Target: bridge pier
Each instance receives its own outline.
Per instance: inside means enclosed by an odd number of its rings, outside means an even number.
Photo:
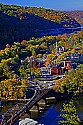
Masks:
[[[37,106],[38,113],[40,113],[39,104],[37,103],[34,105]]]
[[[43,100],[45,101],[45,105],[47,105],[47,103],[48,103],[46,98]]]

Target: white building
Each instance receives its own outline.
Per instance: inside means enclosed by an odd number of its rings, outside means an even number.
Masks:
[[[20,121],[19,120],[19,125],[38,125],[38,122],[33,120],[33,119],[26,118],[24,119]]]

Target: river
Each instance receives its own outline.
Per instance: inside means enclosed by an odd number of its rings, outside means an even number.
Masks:
[[[82,29],[83,28],[83,24],[81,24]]]
[[[62,119],[62,117],[60,117],[60,115],[62,107],[63,102],[67,102],[65,101],[61,101],[56,103],[50,104],[50,105],[45,112],[44,110],[43,112],[38,114],[37,112],[32,113],[32,119],[37,120],[39,124],[40,123],[42,125],[58,125],[58,121]],[[77,112],[79,116],[80,119],[83,120],[83,96],[79,97],[77,97],[73,99],[75,106],[77,110]],[[4,107],[2,108],[0,108],[0,115],[7,110],[17,103],[18,102],[12,102],[14,103],[10,102],[8,103],[4,103]],[[18,125],[18,123],[14,124],[17,125]]]
[[[70,34],[74,32],[77,33],[79,31],[83,30],[83,24],[81,24],[81,27],[77,27],[73,28],[69,27],[71,28],[62,28],[50,29],[44,30],[40,30],[40,37],[51,35],[56,36],[59,34],[64,34],[65,33]]]
[[[56,104],[53,104],[49,107],[47,111],[42,114],[38,119],[38,121],[40,124],[49,125],[58,125],[58,121],[62,119],[62,117],[60,117],[61,109],[62,109],[62,105],[64,101],[61,101]],[[79,116],[80,119],[83,120],[83,97],[78,97],[73,99],[74,101],[75,106],[77,110],[77,112]]]

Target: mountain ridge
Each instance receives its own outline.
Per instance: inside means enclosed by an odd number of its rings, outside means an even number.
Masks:
[[[21,42],[24,39],[28,40],[29,39],[32,37],[39,37],[40,30],[44,30],[56,28],[61,28],[66,27],[64,28],[71,27],[78,27],[81,25],[71,17],[67,17],[69,16],[65,13],[60,11],[57,11],[49,9],[42,8],[30,7],[26,7],[14,5],[8,5],[0,4],[0,46],[4,47],[3,46],[8,43],[11,44],[15,41]]]
[[[78,23],[83,24],[83,10],[77,10],[73,11],[64,11],[67,12],[68,16],[70,16],[74,18]]]

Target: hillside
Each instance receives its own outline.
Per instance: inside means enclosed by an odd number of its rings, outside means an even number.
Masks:
[[[68,14],[68,16],[70,16],[74,18],[78,23],[83,24],[83,11],[71,11],[67,12]]]
[[[40,35],[40,30],[54,29],[58,28],[69,27],[76,27],[80,26],[75,19],[74,19],[70,17],[65,13],[60,11],[56,11],[48,9],[41,8],[29,7],[25,7],[13,5],[6,5],[0,4],[0,45],[2,49],[4,45],[8,43],[11,44],[12,44],[12,42],[16,41],[20,42],[24,39],[28,40],[29,39],[32,37],[39,37]]]

